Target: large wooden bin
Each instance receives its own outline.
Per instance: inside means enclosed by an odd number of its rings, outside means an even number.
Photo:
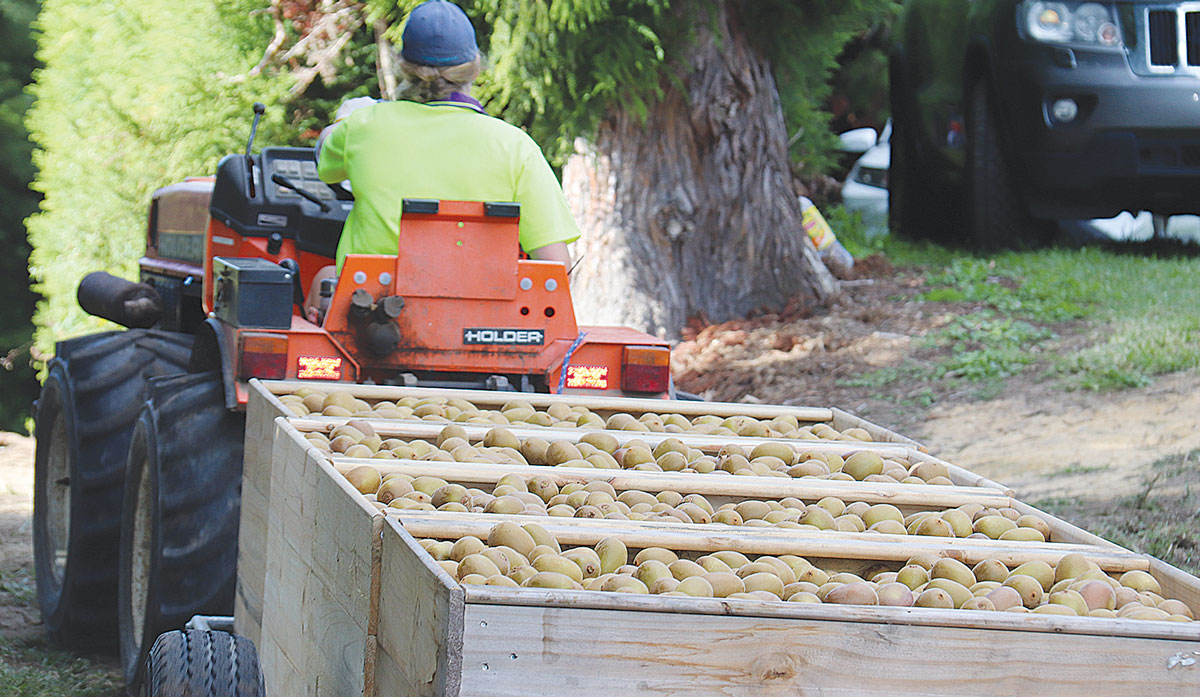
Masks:
[[[919,695],[1200,695],[1200,624],[904,608],[815,605],[459,585],[416,542],[415,537],[453,537],[490,523],[483,515],[431,513],[386,515],[349,485],[326,455],[315,449],[261,390],[252,399],[247,439],[258,438],[255,452],[247,451],[236,627],[257,642],[270,695],[437,695]],[[1033,555],[1081,550],[1109,570],[1144,568],[1157,578],[1165,594],[1200,609],[1200,581],[1157,560],[1137,555],[1056,520],[1054,543],[1014,545]],[[702,525],[693,532],[672,532],[690,550],[725,544],[733,537],[750,553],[759,547],[822,558],[839,554],[840,543],[825,551],[817,536],[758,529],[715,534]],[[609,531],[602,521],[538,519],[545,527],[579,544],[603,534],[626,535],[631,550],[641,544],[638,529],[660,541],[669,526],[619,525]],[[859,557],[901,559],[912,550],[942,544],[944,554],[961,558],[987,546],[986,541],[913,539],[860,550]]]

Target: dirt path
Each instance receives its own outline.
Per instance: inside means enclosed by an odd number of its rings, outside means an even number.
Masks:
[[[0,433],[0,586],[21,590],[0,594],[0,635],[16,638],[37,631],[40,623],[36,609],[31,604],[21,601],[26,599],[27,582],[33,578],[31,528],[34,439],[8,433]]]

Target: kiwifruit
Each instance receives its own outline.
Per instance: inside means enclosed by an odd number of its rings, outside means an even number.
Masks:
[[[407,493],[414,491],[413,487],[409,481],[398,477],[394,477],[383,481],[376,493],[377,500],[385,504],[389,503],[394,499]]]
[[[565,575],[577,582],[583,581],[583,574],[580,566],[570,559],[560,555],[554,554],[542,554],[531,562],[532,566],[540,572],[552,572]]]
[[[858,516],[850,515],[843,515],[835,518],[836,529],[847,532],[863,532],[866,528],[865,524]],[[886,523],[890,522],[894,523],[894,521],[882,521]]]
[[[933,516],[927,516],[915,524],[914,534],[927,536],[950,537],[955,537],[954,529],[950,523],[934,514]]]
[[[832,530],[837,529],[837,524],[831,514],[826,509],[813,505],[806,508],[804,512],[798,520],[799,523],[805,525],[812,525],[820,529],[827,530]]]
[[[976,596],[965,601],[960,607],[960,609],[969,610],[995,611],[996,607],[990,599],[986,597]]]
[[[914,606],[921,607],[950,609],[954,608],[954,601],[952,596],[946,590],[939,588],[927,588],[917,596],[914,602]]]
[[[628,562],[628,551],[626,545],[617,537],[606,537],[596,544],[595,551],[599,558],[602,573],[610,573]]]
[[[721,523],[729,525],[742,525],[744,520],[740,514],[734,509],[722,509],[713,514],[712,518],[712,522]]]
[[[458,562],[446,559],[438,561],[439,566],[451,576],[456,579],[458,578]]]
[[[526,506],[525,502],[513,495],[505,495],[496,498],[490,501],[485,505],[484,512],[488,513],[514,515],[520,514],[524,512]]]
[[[870,531],[886,534],[894,534],[901,535],[908,534],[903,524],[897,521],[890,519],[885,519],[873,524],[866,529]]]
[[[1133,570],[1123,573],[1118,580],[1121,585],[1136,591],[1150,591],[1156,593],[1161,593],[1161,588],[1159,582],[1152,575],[1145,571],[1139,570]]]
[[[587,547],[578,547],[562,552],[561,556],[568,559],[577,564],[585,578],[593,578],[603,573],[601,560],[596,551]]]
[[[586,443],[595,447],[599,450],[611,455],[619,446],[619,442],[613,435],[606,433],[593,431],[585,434],[580,439],[579,443]]]
[[[681,453],[673,451],[667,451],[657,458],[656,463],[663,471],[670,472],[677,472],[686,468],[688,464],[686,456]]]
[[[760,591],[767,591],[780,599],[783,594],[783,583],[778,576],[772,573],[764,572],[752,574],[742,577],[742,581],[745,587],[747,592]]]
[[[518,448],[528,463],[534,465],[544,465],[549,464],[547,454],[550,444],[543,439],[535,437],[530,437],[523,440]]]
[[[459,579],[468,574],[479,574],[484,578],[501,573],[499,569],[494,562],[483,554],[471,554],[464,557],[459,561],[458,568]]]
[[[948,478],[949,470],[946,464],[941,462],[922,462],[913,466],[909,471],[910,475],[915,476],[927,482],[932,479],[938,477]]]
[[[435,490],[431,495],[431,504],[438,508],[446,503],[453,502],[466,505],[470,500],[471,496],[465,487],[459,484],[447,484]]]
[[[1090,609],[1084,598],[1078,591],[1070,590],[1066,590],[1049,594],[1048,602],[1052,604],[1056,604],[1065,606],[1071,609],[1079,616],[1088,616]]]
[[[1195,617],[1190,607],[1185,603],[1176,599],[1165,599],[1157,605],[1159,609],[1169,613],[1174,616],[1176,615],[1185,617],[1194,621]]]
[[[877,590],[871,585],[864,582],[854,582],[842,585],[829,591],[824,597],[823,602],[837,604],[864,605],[880,605]]]
[[[1020,594],[1023,605],[1028,608],[1033,608],[1040,604],[1044,595],[1044,589],[1039,580],[1032,576],[1014,572],[1003,583],[1004,587],[1009,587],[1016,591]],[[989,594],[990,599],[993,594]]]
[[[602,584],[601,589],[610,592],[629,592],[646,594],[650,592],[649,588],[640,580],[631,576],[619,574],[615,574]]]
[[[879,474],[883,468],[883,459],[879,454],[871,451],[857,451],[845,459],[842,471],[860,481],[873,474]]]
[[[423,492],[431,496],[439,488],[448,484],[447,481],[438,477],[428,476],[422,476],[414,479],[411,484],[416,491]]]
[[[949,593],[952,598],[954,603],[954,607],[959,607],[973,596],[973,593],[964,585],[948,578],[932,578],[927,585],[927,589],[932,588],[941,589]]]
[[[878,588],[877,593],[878,604],[888,606],[909,607],[914,604],[915,598],[910,588],[903,583],[895,582],[881,584]]]
[[[714,597],[726,597],[733,593],[745,591],[745,586],[741,578],[735,574],[730,572],[709,572],[699,576],[709,583]]]
[[[688,576],[681,580],[674,590],[694,597],[714,597],[714,589],[710,583],[702,576]]]
[[[1023,606],[1024,600],[1020,592],[1015,588],[1008,586],[1002,586],[991,591],[984,596],[991,602],[996,610],[1003,611],[1016,606]]]
[[[536,571],[536,568],[534,573],[521,582],[521,587],[526,587],[560,589],[570,589],[574,588],[574,579],[570,576],[558,572],[544,571]]]
[[[865,524],[869,527],[883,520],[892,520],[903,523],[904,516],[896,506],[889,504],[876,504],[870,506],[863,512],[859,514]]]
[[[941,518],[950,524],[954,531],[955,537],[965,537],[969,535],[973,532],[972,522],[969,516],[963,512],[957,509],[948,509],[940,514]]]
[[[353,468],[345,474],[345,478],[355,489],[364,494],[376,494],[382,483],[382,479],[378,470],[368,465],[361,465]]]
[[[741,553],[733,550],[721,550],[708,555],[718,559],[729,566],[732,570],[750,563],[749,559]]]
[[[1054,583],[1054,569],[1047,563],[1043,561],[1038,560],[1026,562],[1013,569],[1012,574],[1022,574],[1031,576],[1038,580],[1044,591],[1048,591]]]
[[[447,440],[456,439],[465,443],[469,442],[468,434],[462,426],[457,424],[451,424],[442,428],[437,437],[436,441],[439,448],[442,448]]]
[[[660,547],[648,547],[641,550],[635,555],[633,563],[639,566],[645,561],[651,559],[655,559],[665,564],[669,564],[678,559],[678,555],[673,551]]]
[[[532,535],[516,523],[508,522],[503,522],[493,526],[489,533],[487,541],[489,547],[504,546],[511,547],[519,553],[528,558],[537,543]],[[528,523],[526,527],[533,526]]]
[[[946,578],[956,582],[966,589],[978,581],[970,567],[957,560],[949,558],[941,558],[930,568],[930,579]]]
[[[483,552],[488,546],[479,538],[472,536],[465,536],[454,542],[449,554],[449,558],[455,561],[462,561],[465,557]]]

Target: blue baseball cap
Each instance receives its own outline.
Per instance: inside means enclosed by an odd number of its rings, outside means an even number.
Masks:
[[[450,66],[469,62],[479,54],[474,28],[464,11],[453,3],[443,0],[429,0],[416,7],[409,15],[402,37],[401,57],[412,63],[429,66]]]

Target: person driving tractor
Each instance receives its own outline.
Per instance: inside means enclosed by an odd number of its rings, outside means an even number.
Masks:
[[[353,110],[325,130],[318,146],[318,175],[328,184],[349,179],[356,202],[346,222],[337,250],[338,270],[347,254],[396,254],[399,240],[403,198],[509,202],[520,203],[519,243],[532,258],[571,264],[567,245],[581,235],[554,174],[537,144],[521,129],[487,115],[480,103],[469,94],[483,64],[472,24],[463,10],[447,0],[428,0],[411,11],[403,33],[399,69],[404,79],[396,101],[380,101]],[[315,308],[320,281],[335,275],[334,267],[325,267],[315,277],[305,308]]]

